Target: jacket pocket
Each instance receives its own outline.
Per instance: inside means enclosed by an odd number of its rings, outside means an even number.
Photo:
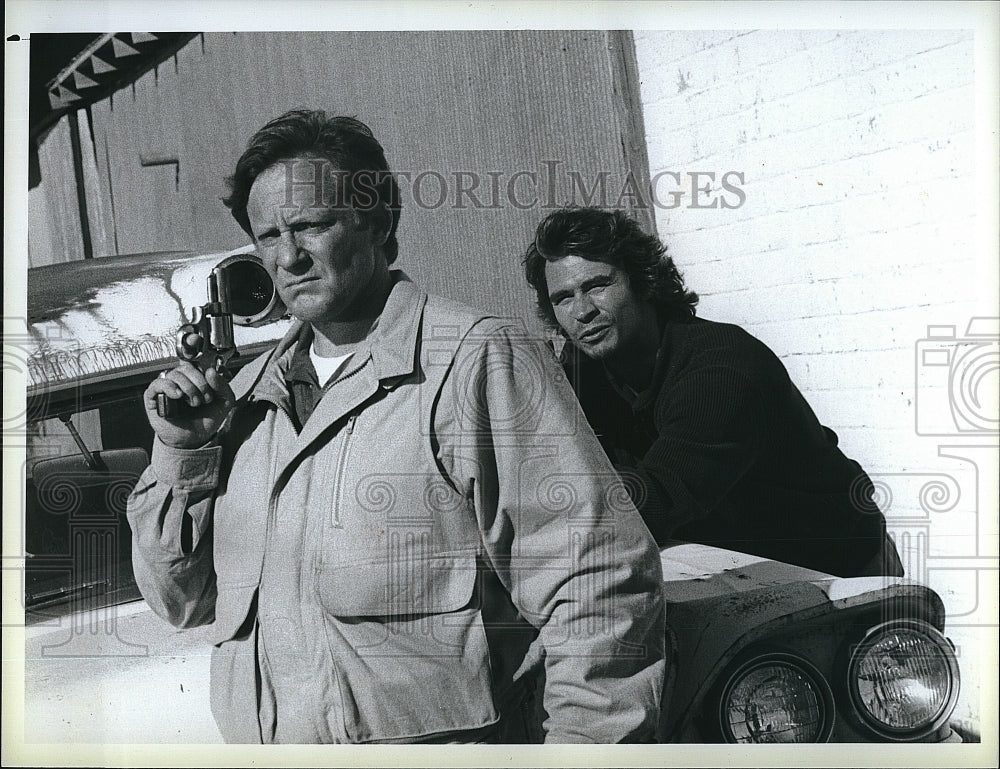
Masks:
[[[425,557],[407,554],[395,559],[389,558],[383,560],[323,567],[317,578],[320,603],[329,614],[339,617],[383,617],[413,614],[431,614],[459,610],[470,602],[477,581],[476,560],[473,552]]]
[[[471,553],[423,557],[407,556],[396,562],[370,563],[323,571],[319,576],[319,598],[326,613],[325,626],[330,652],[335,664],[342,707],[330,709],[329,716],[341,722],[330,726],[334,734],[343,731],[352,742],[419,741],[441,735],[471,733],[495,723],[499,717],[494,700],[490,657],[476,590],[478,584],[475,555]]]

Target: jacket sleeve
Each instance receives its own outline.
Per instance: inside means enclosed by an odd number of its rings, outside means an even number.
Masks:
[[[456,439],[470,444],[456,464],[470,487],[486,554],[521,615],[538,629],[545,660],[544,710],[549,714],[544,726],[548,742],[622,742],[651,740],[657,723],[665,669],[665,634],[661,568],[656,545],[587,423],[551,351],[515,328],[487,321],[475,327],[462,344],[443,392],[451,394],[450,417]]]
[[[212,550],[211,512],[218,483],[222,447],[214,446],[191,450],[173,449],[154,439],[151,464],[141,476],[127,503],[127,516],[133,532],[133,565],[137,583],[144,597],[155,612],[175,626],[185,628],[211,623],[214,618],[216,587]]]

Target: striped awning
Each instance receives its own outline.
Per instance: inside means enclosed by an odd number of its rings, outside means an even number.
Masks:
[[[65,64],[55,77],[45,84],[51,112],[43,117],[43,122],[48,126],[65,112],[80,108],[106,97],[118,89],[126,86],[195,37],[196,33],[123,32],[99,34],[79,52],[67,51]],[[59,39],[57,35],[33,36],[33,44],[56,45]]]
[[[65,115],[87,107],[128,86],[189,43],[198,33],[171,33],[130,32],[126,33],[34,33],[30,37],[29,112],[29,190],[40,182],[41,172],[38,156],[38,144],[52,127]]]

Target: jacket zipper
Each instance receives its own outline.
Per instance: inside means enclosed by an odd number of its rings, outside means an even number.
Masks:
[[[335,479],[335,494],[334,509],[332,513],[334,526],[340,527],[339,507],[341,503],[343,488],[342,478],[347,461],[349,444],[357,417],[357,413],[352,413],[349,417],[344,429],[344,435],[339,448]],[[276,477],[271,489],[265,528],[265,544],[270,541],[276,510],[280,477]],[[324,719],[320,719],[315,725],[322,733],[325,729],[334,742],[347,742],[347,731],[343,721],[343,715],[341,712],[341,725],[340,734],[336,735],[332,734],[331,724]],[[269,400],[283,416],[294,432],[298,433],[290,413],[280,404]],[[341,685],[340,674],[335,663],[332,668],[339,691]],[[327,637],[328,645],[330,642],[329,635],[324,618],[320,618],[320,622],[323,634]],[[261,572],[258,578],[258,586],[263,578],[264,558],[261,558]],[[344,696],[341,691],[341,702]]]
[[[344,435],[339,448],[334,482],[335,496],[331,522],[334,527],[341,528],[340,510],[343,497],[343,477],[346,467],[352,435],[357,415],[352,413],[344,429]]]
[[[261,559],[260,573],[258,577],[258,586],[263,578],[264,563],[266,556],[266,549],[271,537],[274,519],[276,514],[276,506],[278,495],[278,490],[281,484],[278,483],[280,476],[283,472],[275,477],[271,484],[268,506],[268,512],[265,524],[265,537],[264,541],[265,551],[265,555]],[[260,401],[270,403],[275,406],[277,412],[282,413],[289,426],[293,432],[297,433],[294,422],[289,412],[280,404],[268,399],[259,399]]]

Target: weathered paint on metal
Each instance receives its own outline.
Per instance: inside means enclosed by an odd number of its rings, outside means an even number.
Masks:
[[[253,251],[248,246],[228,252],[201,255],[184,252],[154,253],[95,259],[30,269],[28,277],[28,395],[86,385],[90,381],[141,367],[167,366],[175,356],[176,329],[189,320],[191,308],[206,303],[206,279],[212,268],[229,255]],[[287,330],[290,321],[281,321],[258,328],[236,327],[235,336],[237,347],[276,340]]]

